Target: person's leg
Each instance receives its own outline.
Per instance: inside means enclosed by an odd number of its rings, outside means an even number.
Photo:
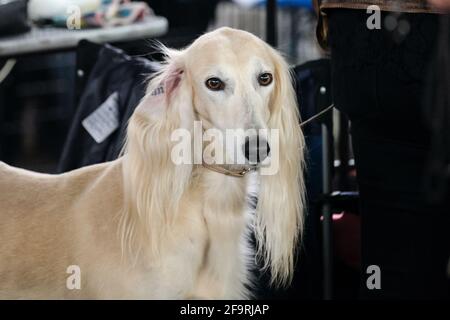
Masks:
[[[431,205],[427,203],[424,185],[424,178],[429,150],[429,132],[423,116],[423,98],[428,63],[433,51],[438,30],[437,16],[424,14],[404,14],[398,17],[403,26],[408,25],[409,31],[405,37],[385,29],[383,24],[386,13],[382,13],[382,30],[369,30],[366,26],[366,21],[369,16],[364,10],[337,10],[329,11],[329,42],[331,53],[334,104],[349,116],[352,124],[352,136],[361,198],[362,234],[362,282],[364,297],[385,298],[421,298],[448,297],[448,283],[446,279],[446,267],[450,252],[450,203]],[[377,264],[381,270],[381,290],[368,290],[366,286],[366,267]]]

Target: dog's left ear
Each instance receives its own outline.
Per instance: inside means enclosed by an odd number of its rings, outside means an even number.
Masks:
[[[281,286],[289,284],[292,279],[294,268],[294,259],[303,224],[304,196],[305,191],[303,178],[304,156],[304,138],[299,125],[299,115],[295,93],[292,82],[289,66],[276,50],[269,48],[275,66],[274,79],[274,89],[270,104],[271,110],[268,125],[270,129],[278,130],[279,139],[270,143],[278,143],[277,149],[271,146],[271,150],[279,150],[278,155],[270,156],[278,158],[279,163],[278,170],[275,174],[267,175],[261,175],[260,196],[258,200],[256,219],[256,234],[259,245],[259,253],[263,255],[266,267],[271,271],[272,284]]]

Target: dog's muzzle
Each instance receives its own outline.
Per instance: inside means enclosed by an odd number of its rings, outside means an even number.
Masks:
[[[246,138],[243,147],[244,154],[246,159],[248,160],[250,164],[258,164],[262,162],[270,153],[270,148],[269,144],[266,139],[259,136],[252,136]]]

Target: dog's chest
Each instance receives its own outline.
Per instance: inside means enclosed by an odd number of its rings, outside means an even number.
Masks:
[[[194,298],[230,299],[247,297],[248,293],[245,287],[249,282],[249,258],[254,255],[247,237],[251,227],[253,212],[248,203],[248,188],[246,189],[247,181],[226,177],[221,185],[221,192],[215,188],[219,187],[209,180],[210,189],[206,193],[201,206],[206,236],[206,241],[203,253],[201,266],[197,273],[194,294]]]
[[[249,283],[249,258],[253,253],[248,242],[247,234],[251,223],[251,213],[247,210],[245,193],[237,199],[231,196],[227,197],[222,193],[224,202],[216,195],[197,192],[190,194],[188,202],[181,202],[180,207],[182,211],[178,212],[179,222],[161,249],[160,259],[156,261],[149,261],[149,267],[143,269],[140,276],[136,276],[136,283],[140,283],[140,292],[147,297],[178,299],[237,299],[249,297],[245,285]]]

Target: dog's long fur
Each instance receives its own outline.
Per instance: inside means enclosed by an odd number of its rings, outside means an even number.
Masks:
[[[148,92],[130,120],[127,139],[123,154],[118,160],[83,168],[59,175],[40,174],[0,164],[0,298],[176,298],[237,299],[250,297],[251,278],[249,270],[255,262],[248,238],[248,231],[254,229],[257,242],[257,254],[271,274],[273,285],[289,285],[293,272],[295,247],[302,227],[303,195],[303,137],[298,124],[299,118],[288,66],[278,53],[262,41],[246,32],[222,28],[199,38],[192,46],[180,51],[166,50],[167,60],[158,74],[149,83]],[[274,82],[267,104],[267,127],[280,130],[280,162],[278,174],[259,176],[255,173],[239,178],[227,176],[196,165],[175,165],[169,157],[173,143],[170,139],[172,130],[182,128],[192,131],[192,122],[200,118],[214,127],[214,123],[201,107],[203,97],[195,89],[193,66],[200,68],[208,61],[214,64],[215,57],[224,54],[222,49],[240,64],[245,64],[249,56],[260,55],[273,67]],[[70,290],[66,287],[67,267],[78,265],[81,271],[81,289]],[[258,202],[254,216],[247,207],[251,177],[259,179]],[[155,98],[154,91],[161,84],[165,84],[163,96]],[[238,54],[236,48],[249,52]],[[213,56],[210,48],[218,47]],[[156,107],[154,99],[160,99]]]

